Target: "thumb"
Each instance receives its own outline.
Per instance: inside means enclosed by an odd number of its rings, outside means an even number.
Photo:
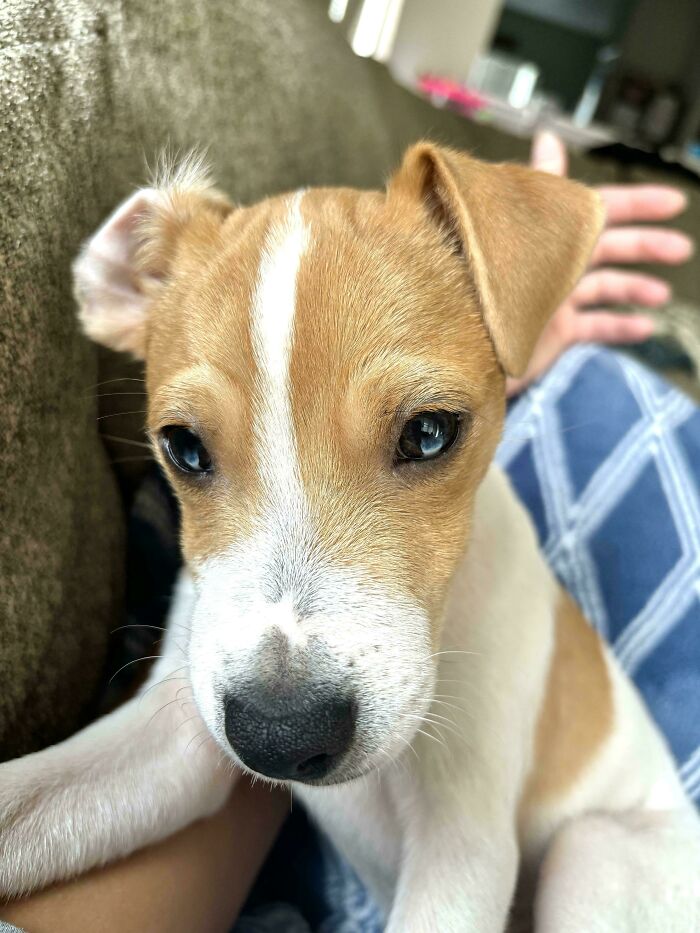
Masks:
[[[531,153],[531,163],[532,167],[541,171],[560,176],[566,176],[568,167],[567,153],[564,145],[559,137],[549,130],[542,130],[537,132],[534,138]]]

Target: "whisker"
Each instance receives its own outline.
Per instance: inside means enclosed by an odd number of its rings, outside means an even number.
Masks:
[[[134,410],[118,412],[109,413],[97,416],[96,420],[99,421],[109,418],[140,414],[147,414],[146,408],[141,410]]]
[[[399,758],[393,758],[382,748],[376,750],[385,757],[389,763],[390,768],[396,769],[403,768],[404,773],[409,773],[406,764]],[[381,787],[381,770],[377,769],[377,774],[380,787]]]
[[[450,747],[443,733],[442,729],[447,727],[442,724],[439,724],[430,719],[424,719],[428,727],[432,727],[439,736],[442,741],[446,743],[446,747]],[[447,731],[456,734],[453,730],[448,730]]]
[[[407,714],[410,719],[420,722],[431,722],[435,725],[442,724],[444,723],[438,722],[438,717],[446,723],[456,728],[454,722],[446,717],[428,711],[428,712],[422,714],[412,713]]]
[[[114,679],[120,672],[124,670],[131,665],[141,661],[162,659],[160,658],[166,657],[162,655],[157,655],[153,656],[146,656],[133,659],[129,661],[120,667],[112,676],[109,680],[107,684],[111,684]]]
[[[445,739],[440,730],[444,729],[454,736],[457,741],[468,747],[468,743],[465,735],[452,720],[447,719],[439,722],[431,718],[433,714],[428,713],[423,717],[423,721],[431,725],[439,731],[442,738]]]
[[[136,440],[131,438],[127,438],[105,433],[101,433],[101,439],[122,443],[131,446],[135,446],[151,450],[153,449],[150,444],[146,442]]]
[[[448,717],[441,714],[429,711],[424,714],[423,718],[427,720],[429,718],[439,720],[456,728],[456,724],[453,720]]]
[[[204,739],[197,747],[192,754],[196,757],[197,753],[206,745],[208,741],[215,741],[212,735],[208,734]]]
[[[224,767],[227,771],[230,764],[230,760],[222,748],[219,751],[219,756],[217,762],[217,768]]]
[[[145,396],[145,389],[140,390],[128,391],[119,391],[99,393],[94,393],[84,396],[85,399],[126,396]]]
[[[393,759],[383,748],[378,748],[377,751],[388,762],[390,769],[396,767],[396,759]],[[381,781],[380,777],[381,773],[381,769],[377,767],[376,772],[380,785]]]
[[[90,386],[85,386],[86,390],[94,390],[104,385],[111,384],[116,382],[133,381],[142,383],[146,382],[145,378],[131,377],[121,376],[123,377],[118,377],[112,378],[98,382]]]
[[[419,728],[416,731],[421,734],[430,739],[434,741],[438,744],[447,749],[448,747],[445,742],[437,737],[426,731]]]
[[[437,700],[435,701],[438,706],[444,706],[449,709],[453,710],[458,713],[462,716],[467,718],[472,719],[474,715],[472,710],[468,709],[465,707],[457,707],[449,704],[445,704],[444,701]]]
[[[182,756],[183,757],[186,755],[193,741],[198,738],[202,735],[208,730],[205,729],[201,730],[192,737],[183,751]]]
[[[168,701],[153,713],[144,727],[144,731],[148,728],[157,716],[160,713],[172,704],[177,703],[187,704],[189,702],[193,702],[187,698],[181,701],[179,695],[180,691],[186,688],[182,687],[176,694],[175,697]]]
[[[448,655],[482,656],[480,653],[463,650],[455,649],[450,650],[442,650],[428,656],[428,659],[434,659],[432,658]]]
[[[418,761],[421,761],[417,751],[409,741],[403,736],[397,733],[395,737],[402,741],[411,751],[415,756]]]
[[[190,722],[199,717],[199,713],[197,712],[180,722],[175,729],[174,732],[176,732],[184,725]],[[194,702],[193,698],[192,700],[187,701],[190,702]]]
[[[110,631],[110,635],[124,629],[130,628],[143,627],[157,630],[165,632],[172,626],[185,629],[188,633],[192,632],[191,628],[183,623],[177,623],[170,621],[168,626],[160,626],[151,624],[139,623],[126,623]]]
[[[435,695],[433,699],[437,704],[456,711],[462,713],[466,711],[465,707],[450,703],[442,699],[442,695]]]
[[[147,687],[139,696],[139,706],[143,699],[150,691],[159,686],[179,680],[188,680],[187,675],[173,676],[172,675],[177,674],[179,671],[187,669],[188,665],[186,664],[171,672],[171,675],[166,676]]]
[[[462,739],[462,734],[451,721],[436,721],[427,713],[423,718],[424,722],[432,725],[440,734],[443,739],[445,739],[440,730],[444,729],[453,735],[458,739]]]

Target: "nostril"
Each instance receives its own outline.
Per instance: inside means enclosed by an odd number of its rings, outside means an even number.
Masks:
[[[319,753],[303,761],[296,765],[296,773],[300,778],[311,774],[315,774],[324,770],[334,756],[329,753]]]

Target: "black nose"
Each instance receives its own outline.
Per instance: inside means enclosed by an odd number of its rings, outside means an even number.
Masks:
[[[225,726],[227,738],[238,757],[252,770],[272,778],[307,782],[320,779],[330,772],[350,745],[354,729],[354,705],[350,700],[333,696],[308,698],[300,705],[290,703],[288,699],[275,699],[260,696],[254,691],[247,691],[243,696],[231,695],[225,699]]]

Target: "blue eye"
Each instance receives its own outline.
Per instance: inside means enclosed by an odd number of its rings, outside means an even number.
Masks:
[[[446,452],[454,443],[459,433],[460,414],[444,411],[418,412],[405,423],[397,447],[396,456],[399,461],[406,460],[416,461],[433,459]]]
[[[182,472],[193,474],[202,474],[211,472],[213,464],[210,455],[199,437],[193,431],[181,426],[174,425],[165,427],[161,433],[162,442],[165,450],[173,464]]]

